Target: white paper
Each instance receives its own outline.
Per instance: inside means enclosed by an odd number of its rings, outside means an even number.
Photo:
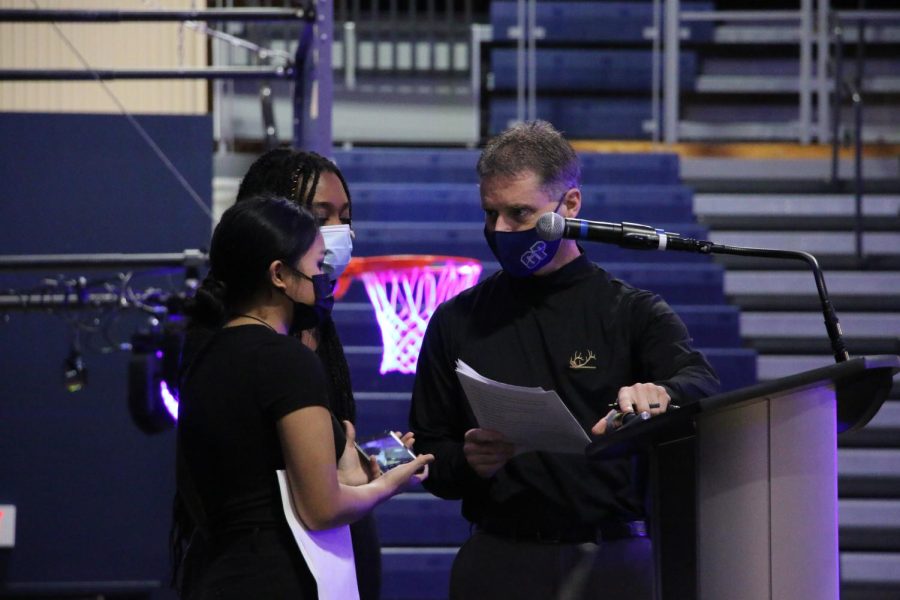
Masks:
[[[517,453],[529,451],[541,451],[565,453],[583,453],[591,440],[584,430],[556,393],[537,387],[522,387],[495,381],[481,375],[461,360],[457,360],[457,374],[480,428],[501,432],[516,448]]]
[[[302,523],[296,513],[285,470],[277,470],[277,474],[283,507],[287,521],[306,563],[317,583],[319,600],[359,600],[355,563],[349,525],[321,531],[309,531]]]

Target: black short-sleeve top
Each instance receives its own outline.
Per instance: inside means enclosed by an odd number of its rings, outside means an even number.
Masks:
[[[245,325],[218,330],[192,362],[181,387],[178,428],[180,451],[207,518],[207,525],[212,532],[226,533],[247,528],[271,526],[284,523],[275,470],[286,468],[276,425],[277,421],[289,413],[310,406],[329,406],[326,378],[319,357],[295,338],[279,334],[261,325]],[[335,441],[335,461],[340,455],[346,442],[340,424],[332,417]]]

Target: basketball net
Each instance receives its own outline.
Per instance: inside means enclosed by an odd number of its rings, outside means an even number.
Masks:
[[[366,291],[375,311],[383,342],[383,350],[380,374],[395,371],[406,374],[415,373],[418,358],[427,325],[436,308],[442,303],[477,283],[482,269],[477,261],[462,263],[448,261],[441,265],[429,265],[360,273]]]

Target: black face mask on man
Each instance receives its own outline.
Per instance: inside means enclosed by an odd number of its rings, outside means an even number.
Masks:
[[[286,260],[284,265],[291,271],[297,275],[308,280],[312,283],[315,296],[314,304],[310,305],[296,301],[288,295],[289,299],[293,302],[293,315],[288,334],[294,335],[301,331],[315,328],[319,326],[330,318],[334,302],[333,289],[334,285],[326,273],[309,276],[289,266]]]

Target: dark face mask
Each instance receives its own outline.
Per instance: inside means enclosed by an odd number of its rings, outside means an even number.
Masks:
[[[520,278],[529,276],[546,265],[552,260],[559,248],[561,240],[549,241],[544,241],[539,238],[535,228],[516,232],[502,232],[490,231],[485,227],[484,234],[488,244],[504,271],[513,277]]]
[[[288,296],[293,301],[293,315],[291,325],[289,329],[289,334],[294,335],[301,331],[315,328],[319,326],[330,318],[334,302],[333,289],[333,283],[325,273],[309,276],[288,266],[289,269],[299,276],[309,280],[313,285],[315,300],[312,306],[294,300]]]
[[[558,250],[562,240],[544,241],[538,237],[536,228],[513,232],[501,232],[491,231],[485,226],[484,235],[489,246],[504,271],[513,277],[520,278],[529,276],[551,262]],[[560,198],[554,212],[558,211],[567,191]]]

